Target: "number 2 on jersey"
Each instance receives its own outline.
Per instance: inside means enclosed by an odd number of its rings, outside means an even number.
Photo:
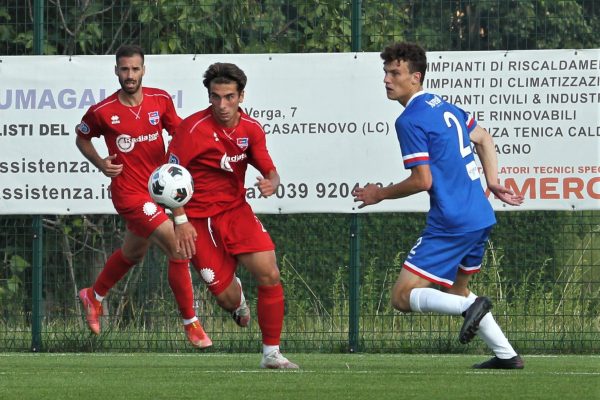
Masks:
[[[444,119],[448,128],[451,128],[453,124],[455,124],[458,137],[458,142],[461,155],[463,159],[472,153],[472,152],[469,140],[465,146],[462,126],[456,116],[450,112],[446,111],[444,114]],[[479,179],[479,173],[475,161],[471,161],[465,165],[467,174],[472,181]]]
[[[455,115],[450,112],[446,111],[444,114],[444,119],[446,124],[448,128],[451,128],[453,123],[456,127],[458,137],[460,153],[463,158],[467,156],[472,153],[469,141],[465,147],[462,127]]]

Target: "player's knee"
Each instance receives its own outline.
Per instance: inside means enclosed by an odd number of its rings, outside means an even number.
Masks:
[[[391,298],[391,303],[394,308],[399,311],[406,312],[411,312],[410,303],[410,292],[406,293],[403,291],[393,291]]]
[[[187,259],[181,254],[182,253],[176,251],[175,248],[168,248],[165,252],[165,253],[169,260],[174,260],[179,261]]]
[[[237,305],[230,297],[217,297],[216,300],[218,305],[223,309],[228,311],[232,311],[236,309],[239,304],[239,300]]]
[[[123,253],[123,257],[127,260],[134,264],[141,264],[144,258],[145,252],[135,251],[130,251],[126,253],[124,251]]]
[[[274,265],[273,267],[266,269],[258,274],[257,273],[256,278],[258,285],[272,286],[278,284],[280,281],[280,274],[278,268]]]

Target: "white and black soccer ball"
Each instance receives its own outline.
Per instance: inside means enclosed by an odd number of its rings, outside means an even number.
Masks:
[[[157,168],[150,176],[148,183],[148,190],[152,198],[155,202],[168,208],[177,208],[186,204],[192,197],[194,188],[192,176],[187,169],[180,165],[168,163]]]

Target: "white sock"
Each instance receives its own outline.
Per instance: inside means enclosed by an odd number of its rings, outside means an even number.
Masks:
[[[499,359],[509,359],[517,355],[510,343],[493,317],[491,312],[488,312],[480,322],[477,334],[495,354]],[[471,292],[467,298],[474,301],[477,296]]]
[[[449,315],[461,315],[475,300],[443,292],[439,290],[431,288],[416,288],[411,290],[410,297],[410,307],[412,311],[419,312],[436,312]]]
[[[96,293],[94,289],[94,293],[96,300],[99,300],[97,301],[102,302],[105,296],[101,296],[97,293]]]
[[[186,325],[190,324],[194,322],[198,321],[198,320],[197,316],[192,317],[194,318],[188,319],[183,319],[183,324]]]
[[[263,344],[263,355],[265,355],[265,356],[276,350],[279,350],[279,345],[269,345]]]

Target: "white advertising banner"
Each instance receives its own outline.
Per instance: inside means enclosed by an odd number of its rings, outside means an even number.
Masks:
[[[249,75],[243,110],[263,124],[269,149],[282,179],[277,195],[261,199],[253,186],[258,172],[251,170],[247,176],[247,198],[257,213],[428,211],[429,203],[427,193],[382,203],[359,210],[351,195],[353,187],[371,182],[387,185],[406,179],[409,172],[404,170],[393,123],[403,108],[385,97],[382,64],[378,53],[338,54],[194,55],[147,56],[144,85],[165,89],[172,95],[179,115],[183,117],[208,106],[208,97],[201,78],[209,64],[220,61],[237,63]],[[490,131],[496,144],[502,183],[525,196],[525,203],[519,209],[558,210],[600,209],[600,50],[548,50],[543,51],[485,52],[430,52],[424,89],[438,94],[473,114],[479,123]],[[114,213],[108,188],[111,182],[83,157],[75,146],[75,126],[89,107],[119,89],[112,56],[28,56],[24,57],[0,57],[0,214],[59,214]],[[493,197],[489,199],[497,210],[512,209]],[[100,154],[107,154],[103,139],[93,139]]]

